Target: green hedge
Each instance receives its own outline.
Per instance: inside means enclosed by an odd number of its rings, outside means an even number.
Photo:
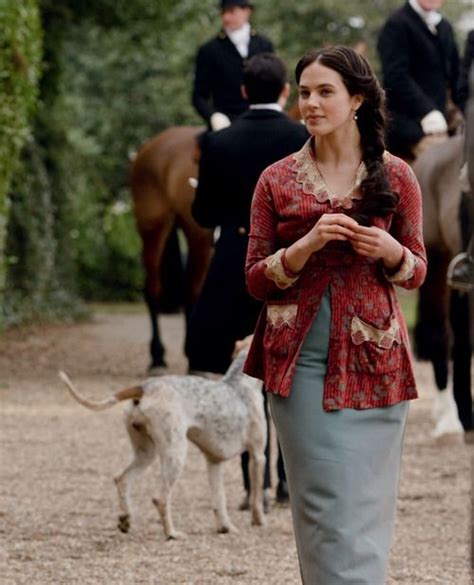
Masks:
[[[0,0],[0,306],[3,306],[4,285],[6,273],[6,261],[4,248],[9,205],[7,195],[13,173],[17,167],[20,150],[30,135],[30,124],[37,98],[41,56],[41,31],[39,14],[36,0],[19,0],[15,2]]]

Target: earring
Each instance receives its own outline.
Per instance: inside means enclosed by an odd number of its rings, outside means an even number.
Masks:
[[[357,110],[354,111],[353,119],[357,121],[358,119]]]

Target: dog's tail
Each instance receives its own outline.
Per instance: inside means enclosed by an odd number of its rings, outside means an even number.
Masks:
[[[60,378],[66,385],[74,399],[82,405],[91,410],[99,411],[107,409],[117,404],[122,401],[130,399],[140,400],[143,395],[143,390],[141,386],[135,386],[123,389],[117,392],[112,396],[102,401],[92,401],[85,398],[79,394],[69,377],[63,371],[59,371],[58,374]]]

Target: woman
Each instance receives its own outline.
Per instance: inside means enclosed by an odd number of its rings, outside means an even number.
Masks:
[[[421,198],[418,184],[408,164],[384,151],[384,95],[367,61],[350,48],[336,47],[307,53],[296,66],[300,110],[311,136],[302,150],[268,167],[261,176],[254,195],[246,268],[249,293],[265,301],[245,368],[246,372],[265,381],[287,471],[291,506],[302,579],[305,585],[383,585],[393,526],[403,436],[409,401],[417,396],[409,351],[407,330],[392,284],[409,289],[420,286],[426,273],[426,257],[422,237]]]

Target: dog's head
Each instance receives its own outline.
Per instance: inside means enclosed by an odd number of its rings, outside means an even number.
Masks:
[[[233,358],[235,358],[239,353],[244,351],[244,349],[247,353],[251,345],[253,338],[253,334],[248,336],[241,340],[237,340],[234,347]]]

